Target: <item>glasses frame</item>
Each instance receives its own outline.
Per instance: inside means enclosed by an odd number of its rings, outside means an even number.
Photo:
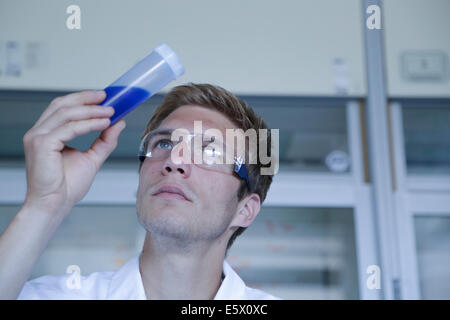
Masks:
[[[243,159],[241,156],[235,156],[234,159],[234,167],[233,172],[237,174],[237,176],[245,181],[247,186],[248,190],[251,190],[248,176],[248,172]],[[163,133],[171,134],[172,129],[155,129],[157,130],[150,131],[141,139],[139,148],[138,157],[139,161],[142,162],[147,158],[152,158],[145,155],[141,155],[141,149],[143,149],[143,146],[146,139],[150,134],[158,133],[159,130],[162,134]]]

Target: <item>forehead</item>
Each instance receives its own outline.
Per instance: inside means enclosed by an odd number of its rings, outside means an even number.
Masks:
[[[239,128],[235,124],[219,111],[200,106],[192,105],[186,105],[178,108],[167,117],[160,125],[157,129],[176,129],[183,128],[193,132],[194,128],[194,121],[201,121],[203,131],[212,128],[219,129],[225,133],[225,129],[234,129]]]

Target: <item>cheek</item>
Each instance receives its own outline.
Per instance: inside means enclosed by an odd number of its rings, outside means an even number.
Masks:
[[[217,174],[201,180],[202,185],[201,187],[203,195],[203,199],[206,199],[205,203],[210,207],[214,207],[214,208],[227,206],[230,200],[236,198],[238,189],[240,184],[239,180],[234,178],[234,177]]]
[[[142,209],[142,200],[144,196],[143,193],[145,191],[145,187],[143,185],[141,177],[139,180],[138,191],[137,189],[136,204],[137,212],[140,213],[142,212],[141,207]]]
[[[147,166],[144,164],[141,169],[139,173],[139,178],[137,194],[137,206],[139,207],[143,199],[149,191],[156,178],[157,171],[152,167],[151,166]]]
[[[139,188],[146,189],[149,185],[154,184],[154,182],[159,172],[160,175],[161,169],[160,167],[159,167],[155,164],[151,164],[148,162],[144,162],[139,173]]]

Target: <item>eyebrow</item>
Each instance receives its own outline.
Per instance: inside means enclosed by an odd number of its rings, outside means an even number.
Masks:
[[[173,132],[174,131],[178,129],[186,129],[184,128],[175,128],[177,129],[169,128],[161,128],[159,129],[155,129],[153,132],[153,136],[166,135],[167,135],[171,136]],[[204,137],[210,138],[214,137],[214,142],[220,142],[225,143],[225,140],[221,139],[217,139],[217,136],[213,135],[207,135]],[[204,132],[209,129],[211,129],[212,128],[208,127],[202,133],[204,136]],[[190,133],[192,134],[191,130]]]
[[[155,133],[160,134],[158,133],[166,134],[170,134],[174,131],[179,129],[183,129],[187,130],[192,133],[192,130],[188,130],[187,128],[183,127],[178,127],[176,128],[161,128],[153,130]],[[202,124],[202,133],[210,129],[217,129],[221,131],[222,131],[222,129]],[[226,131],[226,130],[230,129],[234,130],[236,128],[225,128],[225,133]]]
[[[154,134],[163,135],[171,135],[172,133],[175,129],[167,128],[162,128],[160,129],[156,129],[154,132]]]

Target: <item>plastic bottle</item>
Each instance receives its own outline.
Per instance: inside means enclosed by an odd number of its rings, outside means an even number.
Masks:
[[[175,53],[167,44],[163,43],[154,49],[152,52],[106,88],[104,89],[107,95],[104,101],[99,105],[110,106],[114,107],[115,112],[110,119],[111,121],[110,125],[114,124],[150,97],[166,86],[169,82],[178,78],[184,73],[184,67]]]

